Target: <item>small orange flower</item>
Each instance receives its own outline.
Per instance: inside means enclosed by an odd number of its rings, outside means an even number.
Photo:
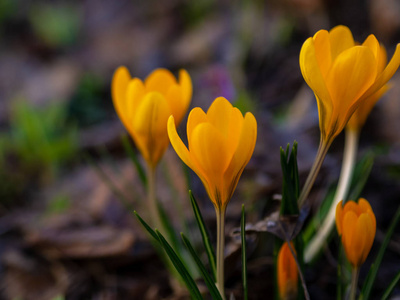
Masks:
[[[349,201],[342,207],[342,201],[337,204],[336,211],[336,225],[348,260],[352,265],[354,267],[358,267],[362,265],[369,253],[373,243],[376,231],[376,219],[371,207],[367,200],[360,198],[358,202]]]
[[[167,121],[170,115],[174,115],[176,126],[180,123],[187,111],[191,100],[192,92],[192,83],[189,74],[184,70],[179,71],[179,83],[171,72],[165,69],[156,69],[143,81],[137,78],[132,78],[126,67],[119,67],[114,74],[111,87],[114,106],[122,122],[134,140],[136,145],[149,165],[154,168],[169,145],[169,141],[167,131]]]
[[[288,243],[285,242],[282,246],[278,254],[278,264],[277,268],[278,276],[278,281],[279,293],[280,299],[295,299],[297,295],[298,289],[298,271],[297,267],[296,262],[289,248]],[[292,249],[294,249],[293,243],[291,242]]]

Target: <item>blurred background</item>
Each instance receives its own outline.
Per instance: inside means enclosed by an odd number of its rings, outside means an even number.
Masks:
[[[396,0],[338,0],[200,1],[177,0],[159,1],[60,1],[0,0],[0,299],[187,299],[185,292],[171,288],[168,276],[141,227],[126,206],[133,207],[146,219],[145,190],[121,140],[127,134],[113,107],[110,92],[110,84],[115,68],[126,65],[133,76],[144,79],[154,68],[165,67],[177,75],[180,68],[185,68],[192,77],[194,91],[191,107],[199,106],[205,110],[217,96],[225,96],[244,112],[251,111],[257,117],[259,134],[254,155],[246,169],[228,209],[226,286],[228,291],[241,300],[240,245],[229,233],[239,225],[241,203],[246,203],[249,222],[255,222],[265,217],[279,205],[273,198],[282,191],[278,148],[298,140],[299,171],[303,182],[313,161],[319,142],[318,114],[314,96],[303,80],[299,69],[298,58],[302,43],[320,29],[328,29],[340,24],[349,26],[356,40],[362,42],[371,32],[385,45],[390,58],[400,37],[400,2]],[[400,72],[392,78],[392,88],[374,109],[361,134],[360,157],[367,152],[375,158],[372,171],[362,195],[370,201],[377,216],[378,229],[375,244],[366,265],[373,259],[400,199]],[[211,233],[215,226],[214,211],[199,180],[184,166],[170,147],[158,168],[158,197],[172,216],[177,213],[194,223],[187,192],[190,186],[198,200]],[[249,243],[249,277],[250,299],[264,299],[273,293],[272,237],[266,234]],[[305,274],[312,299],[335,299],[337,243],[337,238],[317,263],[307,269]],[[340,135],[330,150],[311,196],[317,208],[330,186],[335,185],[340,171],[344,138]],[[400,229],[396,230],[374,288],[378,296],[400,268]],[[182,231],[182,224],[174,218],[177,233]],[[369,267],[361,271],[361,282]],[[191,238],[198,239],[198,233],[193,232]],[[184,124],[179,131],[184,135]]]

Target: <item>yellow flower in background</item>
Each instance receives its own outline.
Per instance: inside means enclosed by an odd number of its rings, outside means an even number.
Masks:
[[[176,129],[175,117],[171,116],[168,121],[168,133],[173,147],[180,158],[199,176],[203,183],[211,200],[216,208],[224,210],[232,196],[242,172],[249,161],[252,155],[255,146],[257,134],[257,125],[256,120],[252,114],[248,112],[244,117],[238,109],[232,106],[230,102],[222,97],[218,97],[212,104],[206,113],[201,109],[197,107],[190,112],[187,125],[187,131],[188,147],[186,147],[178,135]]]
[[[296,262],[289,248],[288,243],[285,242],[279,251],[278,256],[277,266],[279,295],[280,299],[296,299],[298,290],[298,271],[297,267]],[[291,241],[291,245],[294,250],[293,244]]]
[[[341,132],[358,106],[369,98],[370,102],[382,95],[385,90],[384,86],[394,74],[400,63],[400,44],[397,45],[396,50],[390,62],[386,65],[386,52],[372,34],[359,46],[354,40],[351,32],[346,26],[336,26],[331,31],[321,30],[304,42],[300,54],[300,66],[303,77],[316,96],[319,114],[319,124],[323,141],[329,143]]]
[[[115,71],[112,81],[112,97],[115,109],[124,125],[134,140],[136,145],[151,168],[155,167],[169,145],[169,141],[167,131],[167,122],[170,115],[174,116],[177,126],[181,121],[189,107],[192,95],[192,83],[189,74],[184,70],[179,71],[179,83],[171,72],[165,69],[156,69],[143,81],[137,78],[132,78],[127,68],[122,66]]]
[[[348,260],[354,268],[361,266],[364,262],[370,251],[375,237],[376,229],[376,218],[370,205],[365,199],[360,198],[358,202],[348,201],[343,208],[341,200],[336,207],[336,224],[338,233],[340,237]]]

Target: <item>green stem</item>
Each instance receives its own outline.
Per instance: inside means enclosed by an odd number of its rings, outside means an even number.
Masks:
[[[298,199],[299,207],[302,207],[308,196],[315,181],[319,171],[321,167],[328,150],[332,142],[332,139],[327,141],[325,141],[321,139],[317,154],[312,167],[308,176]]]
[[[355,300],[356,296],[357,288],[358,279],[359,275],[359,268],[357,267],[353,267],[352,272],[351,287],[350,289],[349,300]]]
[[[224,236],[225,228],[225,208],[220,208],[222,209],[216,209],[217,232],[217,277],[216,284],[219,291],[223,299],[225,299],[224,286],[224,242],[225,234]]]
[[[293,249],[291,244],[290,241],[286,241],[286,242],[288,245],[290,251],[296,263],[301,282],[303,288],[304,294],[304,296],[306,300],[310,300],[310,298],[303,274],[301,268],[296,254]]]
[[[156,196],[156,177],[155,168],[150,166],[148,166],[147,183],[148,203],[151,217],[152,225],[154,228],[158,228],[161,233],[165,233],[162,229],[162,223],[160,218]]]
[[[305,254],[304,258],[306,263],[310,262],[320,250],[334,226],[335,220],[336,206],[340,201],[345,199],[348,193],[354,168],[358,146],[359,131],[349,129],[346,130],[344,152],[340,176],[336,192],[328,213],[313,239],[308,244],[305,250]]]

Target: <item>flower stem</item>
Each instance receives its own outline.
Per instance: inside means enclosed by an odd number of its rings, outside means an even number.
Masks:
[[[216,284],[219,291],[223,299],[225,299],[224,286],[224,241],[225,235],[224,237],[225,227],[225,208],[217,208],[216,211],[217,233],[217,264],[216,269],[217,273]]]
[[[160,232],[164,233],[162,230],[162,224],[160,218],[156,196],[156,177],[155,168],[151,166],[148,166],[147,171],[148,171],[147,178],[147,184],[148,202],[151,218],[153,228],[157,228],[161,231]]]
[[[347,196],[349,189],[354,168],[357,150],[358,148],[359,131],[355,130],[347,129],[345,137],[344,153],[343,158],[340,176],[335,195],[328,213],[313,239],[309,242],[305,250],[304,258],[306,263],[310,262],[320,250],[330,232],[334,226],[336,209],[337,204]]]
[[[353,267],[352,272],[351,287],[350,289],[349,300],[355,300],[356,296],[357,288],[358,279],[359,275],[359,267]]]
[[[301,208],[308,196],[315,181],[319,171],[321,167],[328,150],[332,142],[332,139],[328,141],[323,141],[325,140],[321,139],[317,154],[312,167],[301,192],[298,201],[300,209]]]
[[[303,274],[296,254],[293,249],[291,244],[290,241],[286,241],[286,242],[288,245],[290,251],[296,263],[301,282],[303,288],[304,294],[304,296],[306,300],[310,300],[310,298]]]

